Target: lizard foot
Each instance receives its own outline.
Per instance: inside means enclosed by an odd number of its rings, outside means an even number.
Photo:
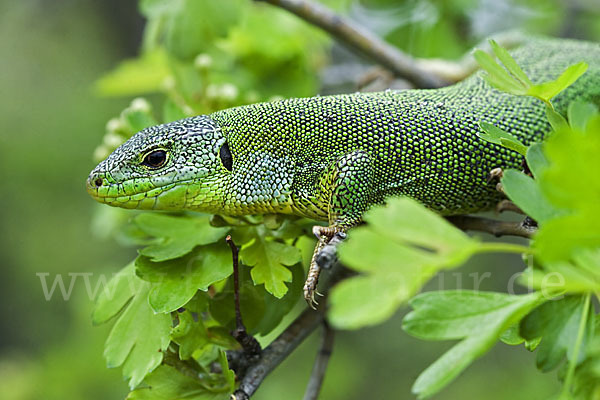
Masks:
[[[311,260],[309,269],[303,290],[305,299],[310,307],[316,310],[318,303],[315,299],[315,295],[324,296],[317,292],[316,289],[321,269],[321,268],[317,262],[317,257],[321,250],[326,246],[336,233],[340,232],[344,229],[337,227],[333,227],[313,226],[313,232],[318,239],[318,241]]]

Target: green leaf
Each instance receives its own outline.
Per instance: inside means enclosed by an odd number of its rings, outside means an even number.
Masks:
[[[168,28],[166,32],[165,42],[168,52],[179,58],[190,60],[207,49],[220,38],[224,38],[232,25],[236,24],[243,9],[242,4],[238,1],[217,2],[190,0],[179,0],[184,3],[178,12],[172,13],[166,24]]]
[[[515,324],[510,326],[507,330],[502,333],[499,339],[503,342],[510,345],[518,345],[524,342],[526,340],[520,336],[519,331],[519,324]]]
[[[154,18],[161,17],[165,15],[176,13],[181,11],[184,4],[183,0],[139,0],[139,10],[145,17],[149,18]]]
[[[559,260],[547,261],[543,264],[543,269],[538,269],[528,268],[520,279],[526,285],[541,290],[545,293],[567,292],[572,293],[600,292],[600,247],[593,250],[582,248],[575,248],[566,253],[572,258],[572,261]],[[542,251],[547,251],[543,247]]]
[[[302,292],[305,276],[305,272],[301,263],[297,263],[290,267],[292,274],[292,282],[288,284],[288,291],[280,300],[265,292],[264,299],[265,310],[263,317],[255,329],[255,333],[265,336],[275,329],[283,319],[293,308],[302,296]]]
[[[247,330],[252,334],[256,333],[255,329],[264,316],[265,306],[264,300],[265,296],[265,290],[261,287],[253,285],[249,280],[244,279],[240,279],[240,308],[244,324]],[[209,304],[209,310],[212,317],[222,326],[226,327],[231,330],[235,329],[235,306],[234,299],[233,288],[231,285],[214,297]]]
[[[103,288],[96,301],[92,316],[93,324],[99,324],[104,323],[118,314],[139,290],[140,281],[134,276],[134,265],[132,262],[114,276]]]
[[[506,195],[522,210],[538,222],[543,223],[561,214],[561,210],[552,205],[543,194],[538,183],[530,177],[520,172],[511,169],[505,171],[501,180]]]
[[[600,201],[600,179],[598,179],[598,171],[600,171],[600,139],[600,115],[596,115],[588,120],[585,131],[577,131],[565,130],[558,132],[548,139],[544,147],[545,153],[550,163],[549,167],[545,171],[540,182],[543,191],[550,201],[557,206],[572,210],[589,211],[590,215],[597,212]]]
[[[483,70],[488,73],[483,75],[483,77],[489,84],[497,89],[516,95],[522,95],[527,92],[527,88],[520,82],[513,77],[493,59],[494,58],[487,53],[481,50],[476,50],[473,54],[475,59]]]
[[[525,155],[527,151],[527,147],[522,144],[518,141],[508,140],[504,138],[500,138],[500,144],[505,147],[509,149],[513,150],[519,153],[524,156]]]
[[[171,334],[171,339],[179,345],[179,358],[185,360],[190,359],[195,351],[210,343],[207,330],[203,323],[201,318],[194,319],[191,312],[185,311],[177,314],[179,322],[178,325],[173,328]]]
[[[229,380],[230,372],[228,368],[225,368],[226,374],[221,377],[223,391],[217,392],[211,391],[204,386],[200,380],[182,374],[172,367],[167,365],[163,365],[158,368],[145,379],[146,387],[141,388],[129,393],[127,400],[225,400],[229,399],[229,393],[233,391],[233,387],[229,385]]]
[[[530,340],[541,337],[541,341],[537,348],[536,364],[541,371],[547,372],[557,367],[566,355],[572,360],[572,354],[582,314],[582,308],[585,302],[583,296],[566,296],[562,299],[548,301],[536,309],[521,322],[520,333],[524,338]],[[579,351],[578,363],[583,360],[585,352]],[[589,331],[583,341],[589,340]],[[594,314],[589,313],[591,319]]]
[[[600,226],[600,214],[596,212],[585,212],[562,216],[546,222],[540,228],[532,245],[542,262],[546,263],[555,262],[563,262],[570,259],[576,251],[587,248],[594,249],[600,247],[600,231],[597,226]]]
[[[149,257],[139,256],[135,262],[137,275],[143,279],[152,283],[149,295],[149,303],[155,312],[168,312],[176,310],[184,305],[200,290],[207,291],[209,286],[228,277],[233,271],[231,253],[226,243],[204,246],[200,247],[180,258],[158,262],[154,262]]]
[[[554,131],[568,130],[569,126],[566,120],[560,113],[556,112],[552,106],[546,103],[545,108],[545,113],[548,120],[551,126]]]
[[[545,101],[548,101],[559,93],[573,84],[587,70],[588,66],[584,61],[570,66],[555,80],[531,86],[527,91],[527,95],[533,96],[541,99]]]
[[[224,237],[229,228],[216,228],[209,225],[209,216],[203,216],[198,218],[184,217],[175,217],[162,214],[148,213],[144,213],[137,216],[134,220],[137,226],[148,235],[162,239],[156,244],[148,246],[140,250],[139,254],[150,258],[151,261],[158,262],[178,258],[190,252],[194,247],[213,243]]]
[[[136,387],[148,373],[155,369],[161,363],[163,356],[162,352],[166,350],[170,340],[169,335],[171,328],[171,319],[169,315],[154,313],[148,304],[148,295],[150,284],[139,280],[133,274],[133,268],[127,270],[129,275],[127,279],[138,281],[135,285],[137,289],[133,297],[121,314],[112,329],[107,339],[104,352],[108,367],[112,368],[122,366],[124,376],[129,379],[129,385],[132,389]]]
[[[526,89],[533,84],[511,55],[509,54],[507,50],[497,44],[494,40],[490,40],[489,42],[495,55],[502,63],[506,68],[510,74],[512,74]]]
[[[481,122],[480,127],[485,133],[478,132],[478,136],[483,139],[489,142],[501,145],[510,149],[518,152],[523,155],[526,153],[527,147],[522,144],[518,139],[509,133],[489,123],[485,122]]]
[[[366,274],[343,281],[334,288],[331,295],[331,308],[328,315],[329,321],[338,328],[354,329],[367,325],[379,323],[391,316],[395,310],[417,292],[428,279],[441,269],[454,267],[461,264],[477,250],[479,243],[452,225],[443,218],[409,198],[394,198],[389,201],[387,207],[375,207],[363,216],[368,225],[356,228],[351,233],[348,240],[340,246],[339,256],[344,265]]]
[[[143,53],[141,57],[124,61],[115,69],[100,79],[95,84],[95,91],[99,94],[105,96],[134,96],[159,92],[164,81],[170,74],[167,59],[165,52],[157,49],[150,52]]]
[[[240,253],[240,258],[244,264],[252,267],[251,274],[253,280],[256,285],[264,284],[267,291],[278,298],[282,298],[286,293],[288,289],[284,282],[291,282],[292,278],[292,272],[284,266],[291,266],[301,261],[301,255],[299,249],[293,246],[273,240],[257,235],[254,239],[242,246]]]
[[[527,164],[534,177],[537,179],[539,179],[542,173],[548,166],[549,162],[545,155],[543,151],[543,143],[534,143],[527,148],[526,158]]]
[[[122,111],[122,117],[127,123],[132,132],[138,132],[148,127],[153,126],[158,124],[158,121],[154,118],[149,110],[142,110],[136,107],[129,107]],[[140,101],[142,99],[136,99]]]
[[[382,274],[374,274],[346,279],[335,286],[330,296],[331,308],[328,314],[328,320],[333,326],[343,329],[357,329],[367,326],[379,324],[392,316],[398,308],[408,300],[412,294],[432,276],[433,272],[427,273],[423,272],[419,278],[412,277],[404,281],[401,274],[397,274],[386,276]]]
[[[467,291],[438,291],[420,294],[410,301],[414,310],[405,317],[403,327],[410,335],[435,340],[440,340],[464,338],[430,366],[419,376],[413,387],[413,392],[424,398],[436,393],[449,383],[477,358],[489,350],[506,330],[516,323],[543,300],[539,293],[517,296],[498,293]]]
[[[163,121],[174,121],[188,117],[184,111],[171,99],[167,99],[164,104],[163,109]]]
[[[568,113],[567,113],[570,126],[574,129],[581,131],[585,131],[588,122],[594,117],[598,114],[598,107],[594,104],[585,102],[575,101],[570,103],[568,109]]]

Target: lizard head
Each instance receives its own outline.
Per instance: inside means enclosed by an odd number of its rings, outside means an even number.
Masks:
[[[147,128],[134,135],[111,154],[92,171],[87,180],[87,191],[97,201],[114,206],[125,208],[169,210],[194,209],[208,211],[218,206],[223,197],[219,192],[218,182],[230,174],[232,161],[228,146],[218,125],[209,116],[198,116]]]

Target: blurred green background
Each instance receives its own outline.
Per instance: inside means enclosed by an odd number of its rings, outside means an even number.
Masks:
[[[0,399],[121,399],[128,392],[119,370],[107,370],[101,354],[109,326],[91,327],[90,316],[93,304],[82,276],[90,276],[92,293],[100,273],[110,276],[134,257],[136,248],[121,247],[113,236],[101,237],[93,233],[92,221],[99,208],[85,193],[84,180],[94,164],[93,155],[105,132],[106,122],[128,105],[133,97],[101,97],[93,84],[124,59],[138,55],[145,26],[136,1],[110,0],[0,0],[0,148],[4,150],[0,162],[0,248],[2,263],[0,286]],[[600,5],[597,0],[513,0],[466,0],[412,1],[357,0],[328,2],[391,42],[418,56],[456,58],[485,36],[498,31],[519,28],[551,35],[600,40]],[[316,33],[307,39],[318,41],[319,51],[281,62],[289,48],[298,54],[315,44],[299,42],[287,31],[289,18],[281,12],[278,18],[260,29],[272,29],[270,44],[252,38],[253,27],[246,25],[228,50],[252,64],[260,55],[261,68],[276,65],[277,71],[263,71],[265,75],[281,74],[268,85],[250,66],[238,61],[237,70],[221,64],[217,81],[235,81],[246,102],[275,96],[298,96],[356,90],[352,82],[366,70],[365,62]],[[428,343],[409,337],[401,329],[401,314],[381,326],[337,335],[335,348],[322,393],[322,399],[411,399],[410,387],[419,373],[451,344]],[[541,374],[535,369],[533,356],[521,348],[499,345],[434,399],[545,399],[558,388],[555,376]],[[301,398],[319,339],[314,334],[267,379],[254,399]],[[486,290],[507,290],[507,282],[520,265],[519,258],[489,257],[475,259],[470,265],[434,279],[429,288],[472,288],[475,276],[489,271],[479,288]],[[62,274],[67,291],[74,276],[72,292],[67,301],[57,291],[48,302],[41,281],[51,286],[57,274]],[[250,1],[220,0],[218,4],[246,10]],[[149,97],[155,107],[161,107],[160,96]]]

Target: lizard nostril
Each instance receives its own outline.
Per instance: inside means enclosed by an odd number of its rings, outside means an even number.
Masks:
[[[94,180],[94,184],[97,188],[98,187],[102,186],[103,182],[103,179],[101,178],[97,178]]]

